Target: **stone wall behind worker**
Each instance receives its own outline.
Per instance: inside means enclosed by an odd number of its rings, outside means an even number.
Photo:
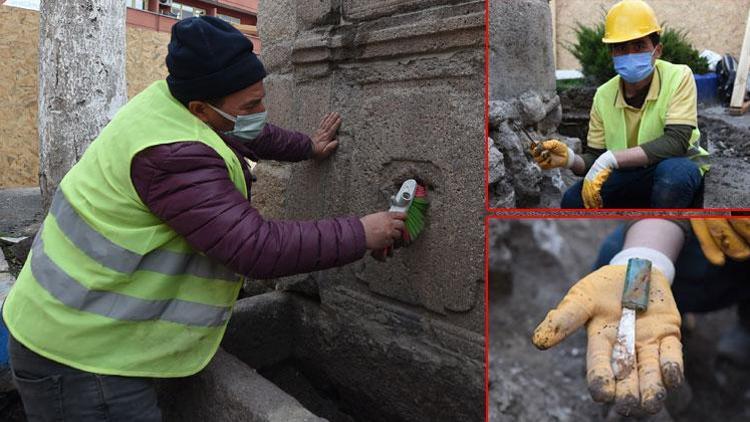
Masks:
[[[405,179],[416,178],[428,186],[431,203],[426,230],[411,247],[397,250],[386,264],[367,257],[356,263],[312,276],[310,284],[318,286],[323,334],[296,342],[296,355],[306,364],[318,366],[355,409],[366,408],[372,420],[481,420],[483,415],[483,388],[482,383],[484,323],[483,243],[484,190],[483,180],[484,96],[484,1],[480,0],[327,0],[312,2],[269,0],[260,2],[259,31],[263,44],[263,58],[269,74],[265,81],[270,122],[310,133],[327,111],[339,111],[343,118],[338,152],[324,163],[307,162],[292,165],[284,191],[283,216],[293,219],[315,219],[345,215],[362,215],[387,209],[389,198]]]
[[[0,188],[13,187],[29,187],[38,185],[39,143],[37,129],[39,12],[8,6],[0,6],[0,61],[3,65],[3,70],[0,74]],[[164,63],[169,34],[142,29],[127,27],[126,71],[129,98],[135,95],[151,83],[166,76],[166,67]]]
[[[688,38],[699,52],[707,49],[722,54],[730,53],[739,59],[748,11],[750,7],[750,0],[722,0],[700,1],[670,0],[646,0],[654,9],[660,22],[675,29],[683,29],[688,31]],[[564,47],[575,41],[574,29],[578,21],[588,26],[603,21],[607,9],[616,3],[616,0],[556,0],[556,21],[557,41],[556,49],[558,69],[580,69],[580,64]]]
[[[264,47],[264,62],[269,72],[266,82],[266,102],[271,122],[310,133],[328,110],[341,112],[344,122],[339,134],[341,143],[335,156],[323,163],[308,162],[295,165],[287,188],[285,208],[289,218],[318,218],[336,215],[361,215],[386,209],[389,198],[407,178],[415,178],[428,185],[431,204],[427,230],[414,246],[400,251],[389,266],[367,259],[358,265],[326,275],[350,289],[370,293],[374,292],[435,313],[435,317],[451,320],[472,331],[482,332],[481,287],[482,283],[483,145],[483,1],[462,2],[401,0],[384,3],[350,0],[341,2],[343,11],[331,10],[330,1],[296,6],[296,19],[278,2],[263,2],[259,24]]]

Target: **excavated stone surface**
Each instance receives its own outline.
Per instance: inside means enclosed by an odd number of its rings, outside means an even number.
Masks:
[[[286,292],[275,292],[240,300],[235,307],[222,346],[225,350],[260,372],[280,381],[283,389],[296,397],[310,409],[318,409],[328,415],[339,415],[342,420],[370,421],[483,420],[483,404],[476,396],[483,388],[483,336],[433,319],[430,315],[422,312],[408,312],[393,303],[367,301],[361,294],[339,287],[326,302],[335,302],[337,307],[333,309],[302,295]],[[288,381],[293,374],[298,374],[301,384],[310,384],[315,390]]]
[[[699,127],[704,136],[708,149],[711,153],[712,168],[707,174],[705,180],[704,207],[709,208],[750,208],[750,148],[750,115],[736,116],[729,116],[724,107],[711,107],[699,109]]]
[[[340,215],[362,215],[387,209],[389,198],[406,178],[415,178],[427,186],[430,203],[427,228],[411,247],[398,250],[386,264],[367,258],[346,267],[324,272],[314,277],[277,284],[276,289],[300,291],[321,301],[310,301],[312,319],[299,322],[310,324],[316,335],[302,336],[293,343],[304,364],[314,369],[342,392],[342,399],[358,408],[357,418],[379,420],[482,420],[483,269],[484,159],[482,145],[484,137],[484,1],[392,0],[378,2],[359,0],[325,0],[318,2],[293,2],[289,0],[261,1],[259,29],[264,48],[262,58],[270,73],[265,81],[270,122],[309,134],[327,111],[338,111],[343,117],[338,151],[329,161],[294,164],[284,194],[284,217],[290,219],[314,219]],[[398,339],[381,335],[399,330]],[[397,327],[409,321],[407,331]]]

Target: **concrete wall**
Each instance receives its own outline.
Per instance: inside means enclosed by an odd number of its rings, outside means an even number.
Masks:
[[[750,0],[723,0],[701,1],[669,0],[649,0],[648,2],[654,9],[660,22],[666,22],[666,25],[676,29],[684,29],[688,31],[688,38],[699,52],[707,48],[722,54],[730,53],[739,59],[748,11],[750,7]],[[618,1],[612,0],[559,0],[551,2],[556,6],[557,58],[557,69],[579,69],[581,64],[563,47],[568,43],[575,42],[574,26],[579,22],[589,25],[603,21],[607,9]]]
[[[263,59],[270,74],[266,80],[266,102],[271,122],[310,133],[326,111],[337,110],[343,115],[339,150],[329,162],[295,164],[286,179],[272,183],[284,189],[284,216],[301,219],[376,212],[387,208],[388,199],[404,179],[415,177],[428,185],[431,204],[427,229],[412,247],[397,251],[387,264],[366,258],[358,263],[312,277],[319,290],[323,334],[298,345],[306,359],[317,360],[333,383],[342,389],[358,408],[371,408],[370,418],[386,420],[395,413],[405,420],[482,420],[483,288],[483,133],[484,1],[433,0],[327,0],[316,2],[265,0],[260,6],[259,29],[264,48]]]
[[[0,60],[4,65],[4,70],[0,74],[0,166],[0,188],[26,186],[34,186],[38,185],[39,150],[37,128],[38,86],[38,66],[39,14],[35,11],[5,6],[0,6]],[[169,34],[136,28],[128,27],[126,36],[127,50],[126,54],[127,70],[128,95],[132,97],[153,82],[166,76],[166,68],[164,61]]]

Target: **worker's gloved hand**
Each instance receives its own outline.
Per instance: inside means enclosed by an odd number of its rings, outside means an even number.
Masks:
[[[337,113],[331,112],[324,117],[316,131],[311,138],[312,140],[312,159],[321,160],[328,158],[336,149],[338,145],[338,141],[336,138],[337,132],[342,122],[341,116]]]
[[[691,223],[694,233],[698,239],[702,250],[708,261],[715,265],[724,265],[726,261],[727,256],[735,260],[742,261],[750,258],[750,218],[720,218],[718,219],[691,219]]]
[[[402,233],[405,228],[405,224],[406,214],[393,212],[380,212],[364,216],[360,220],[364,227],[367,249],[378,251],[394,245],[394,242],[402,237]]]
[[[534,144],[530,148],[530,152],[532,156],[541,169],[546,170],[557,168],[571,168],[575,161],[575,155],[574,151],[561,141],[557,140],[548,140]]]
[[[681,318],[672,295],[668,278],[654,266],[652,270],[648,309],[636,315],[636,368],[622,380],[615,380],[611,363],[612,350],[615,343],[622,310],[621,301],[627,265],[607,265],[588,275],[573,286],[557,307],[549,313],[533,334],[533,343],[541,350],[553,347],[580,327],[586,325],[588,337],[587,362],[587,380],[591,397],[598,402],[615,402],[615,410],[622,415],[634,415],[659,412],[666,397],[666,388],[675,388],[683,382],[683,363],[680,338]]]
[[[582,193],[582,198],[586,208],[603,208],[603,201],[601,197],[601,190],[603,185],[609,177],[614,169],[618,169],[618,164],[614,155],[611,151],[607,151],[598,158],[587,173],[584,179]]]

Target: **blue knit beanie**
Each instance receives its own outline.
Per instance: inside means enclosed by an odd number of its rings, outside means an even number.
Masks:
[[[230,24],[216,17],[206,16],[183,19],[175,24],[172,28],[166,63],[169,72],[167,82],[172,95],[183,104],[187,105],[189,101],[219,98],[243,89],[263,79],[267,75],[263,65],[253,51],[253,45],[247,37]]]

